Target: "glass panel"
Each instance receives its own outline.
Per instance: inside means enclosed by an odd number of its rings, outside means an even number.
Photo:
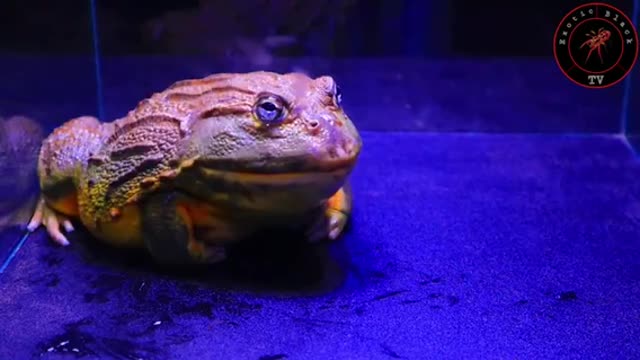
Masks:
[[[640,70],[637,63],[625,83],[625,92],[623,96],[621,116],[625,133],[636,155],[640,154]],[[630,16],[637,28],[640,21],[640,1],[635,0],[633,11]]]
[[[37,156],[41,140],[55,128],[67,120],[82,115],[96,115],[97,100],[90,15],[88,2],[83,2],[81,6],[65,6],[55,2],[30,2],[28,7],[18,2],[0,2],[0,200],[0,266],[16,247],[20,230],[31,217],[36,200],[38,181],[36,175]],[[8,237],[7,232],[17,235]]]
[[[123,116],[141,100],[179,80],[200,77],[219,72],[240,72],[263,70],[282,72],[301,71],[315,77],[325,74],[333,76],[343,90],[344,107],[361,130],[384,131],[542,132],[546,133],[619,132],[623,85],[597,91],[578,86],[564,76],[553,59],[553,35],[560,21],[569,10],[584,2],[567,0],[552,6],[533,1],[507,3],[494,0],[479,2],[467,0],[441,1],[346,0],[305,2],[301,1],[242,1],[212,1],[144,2],[149,7],[132,8],[124,2],[102,2],[99,16],[104,68],[106,119]],[[630,15],[632,2],[620,2],[619,8]]]
[[[622,113],[623,125],[626,131],[626,136],[636,155],[640,154],[640,72],[638,69],[634,69],[627,82],[626,87],[627,88],[622,104]]]

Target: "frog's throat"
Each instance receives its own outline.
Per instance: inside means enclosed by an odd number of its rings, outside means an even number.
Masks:
[[[332,189],[344,182],[351,172],[354,166],[354,161],[344,161],[325,164],[321,167],[317,166],[295,167],[267,167],[254,168],[232,164],[224,167],[222,163],[198,162],[194,160],[182,162],[174,176],[181,178],[180,174],[185,174],[184,179],[189,179],[203,183],[210,188],[226,189],[231,192],[238,191],[247,188],[261,189],[261,192],[282,191],[286,189],[293,191],[297,189],[306,189],[312,192],[324,192],[323,189]]]
[[[252,211],[276,213],[297,213],[318,207],[343,186],[352,168],[342,168],[334,170],[321,172],[297,172],[270,174],[210,169],[198,167],[180,171],[184,176],[178,175],[178,187],[183,189],[197,198],[204,199],[210,203],[217,203],[223,206],[229,206],[247,211]]]

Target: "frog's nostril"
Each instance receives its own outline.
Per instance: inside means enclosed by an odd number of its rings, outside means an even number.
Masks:
[[[334,115],[329,113],[323,113],[321,114],[316,114],[311,116],[307,119],[307,123],[308,127],[312,130],[319,130],[321,125],[332,127],[335,123],[336,119]]]
[[[310,134],[314,135],[318,134],[320,126],[320,122],[317,120],[308,120],[306,124],[307,124],[307,127]]]

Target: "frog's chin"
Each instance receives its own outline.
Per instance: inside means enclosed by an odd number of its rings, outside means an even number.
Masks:
[[[345,183],[352,167],[343,167],[327,171],[276,173],[254,173],[205,169],[200,169],[201,181],[206,182],[208,188],[215,190],[211,195],[211,201],[224,203],[231,206],[247,210],[276,213],[297,213],[308,210],[321,204],[338,191]]]

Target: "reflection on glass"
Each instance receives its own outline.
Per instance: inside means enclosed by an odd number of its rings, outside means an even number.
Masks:
[[[23,116],[14,116],[7,119],[0,118],[0,231],[12,226],[24,226],[31,216],[37,197],[38,186],[37,173],[37,157],[44,132],[40,124],[31,118]]]
[[[95,65],[92,45],[93,39],[90,29],[89,1],[67,6],[50,2],[21,3],[9,2],[0,2],[0,89],[0,273],[11,257],[17,254],[26,233],[26,226],[35,208],[39,190],[37,173],[38,155],[42,140],[57,127],[69,119],[82,115],[96,115],[96,100]]]

